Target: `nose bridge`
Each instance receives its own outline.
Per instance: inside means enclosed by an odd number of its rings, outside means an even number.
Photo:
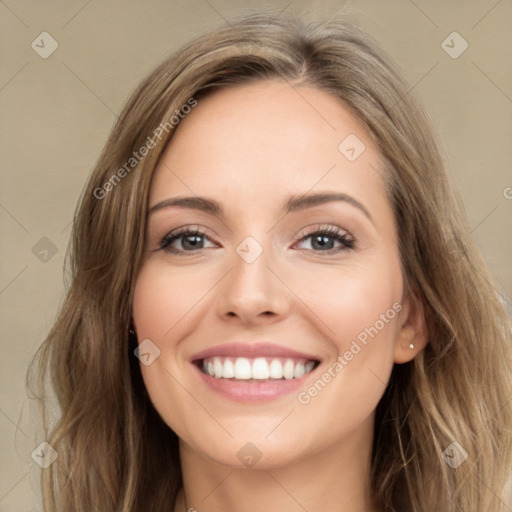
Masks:
[[[231,285],[239,296],[244,297],[248,300],[263,299],[269,291],[269,277],[270,272],[268,268],[270,252],[267,246],[264,248],[254,237],[246,237],[236,248],[236,254],[234,257],[234,265]]]
[[[287,299],[285,291],[283,286],[270,269],[273,264],[272,251],[253,237],[246,237],[236,248],[232,261],[232,268],[224,282],[219,305],[221,315],[237,316],[246,321],[256,319],[259,315],[271,313],[281,315],[285,312]]]

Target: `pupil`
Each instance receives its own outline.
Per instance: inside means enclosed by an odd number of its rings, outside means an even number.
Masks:
[[[184,238],[184,246],[185,248],[188,244],[192,249],[197,249],[198,247],[196,246],[200,245],[201,240],[201,236],[199,235],[190,235]]]
[[[313,246],[315,246],[315,242],[321,248],[332,248],[332,241],[333,243],[332,237],[324,235],[319,235],[313,238]]]

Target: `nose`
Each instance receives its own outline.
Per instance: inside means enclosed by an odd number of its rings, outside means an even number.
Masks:
[[[233,256],[233,266],[227,276],[222,280],[219,292],[219,299],[217,305],[218,315],[232,322],[238,322],[246,326],[274,323],[285,317],[289,311],[291,294],[287,287],[280,278],[276,269],[276,261],[271,261],[265,249],[257,259],[249,263],[237,254]]]

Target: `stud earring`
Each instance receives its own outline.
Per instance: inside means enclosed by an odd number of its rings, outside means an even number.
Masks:
[[[414,344],[410,344],[409,347],[410,349],[414,349]]]

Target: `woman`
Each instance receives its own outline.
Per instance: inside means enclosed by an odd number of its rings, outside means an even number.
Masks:
[[[72,281],[57,322],[37,355],[41,387],[48,370],[62,413],[46,437],[59,457],[42,475],[45,510],[88,511],[239,511],[274,510],[504,512],[512,455],[511,326],[448,182],[440,154],[424,113],[409,95],[407,85],[364,34],[346,23],[309,24],[254,15],[196,40],[169,59],[144,80],[125,107],[84,192],[76,217],[71,248]]]

